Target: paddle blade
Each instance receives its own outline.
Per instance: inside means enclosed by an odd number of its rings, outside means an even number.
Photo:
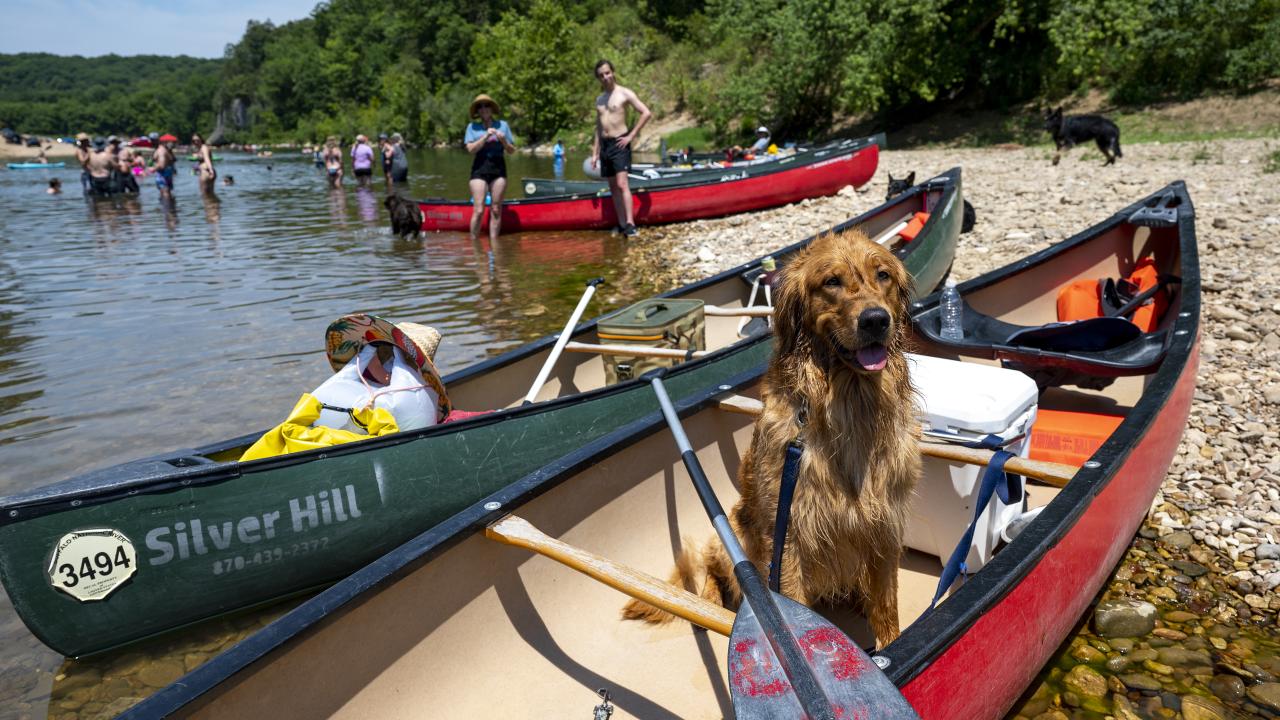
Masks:
[[[796,638],[814,676],[830,703],[830,718],[844,720],[919,720],[919,716],[865,652],[820,614],[780,594],[773,594],[788,630]],[[793,720],[807,717],[750,604],[743,603],[737,615],[730,640],[728,658],[728,674],[736,719],[741,720]]]

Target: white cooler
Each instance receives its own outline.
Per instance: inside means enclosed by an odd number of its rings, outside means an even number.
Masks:
[[[1034,381],[1019,371],[911,354],[907,355],[911,380],[918,393],[918,415],[927,433],[944,433],[975,442],[990,434],[1007,439],[1022,436],[1004,449],[1026,458],[1030,447],[1029,439],[1037,408],[1038,390]],[[954,463],[924,456],[922,477],[916,492],[905,540],[907,546],[939,557],[944,565],[972,521],[984,466]],[[1023,512],[1025,505],[1025,487],[1012,505],[1004,505],[996,494],[978,519],[966,563],[969,573],[980,569],[991,557],[1003,529]]]

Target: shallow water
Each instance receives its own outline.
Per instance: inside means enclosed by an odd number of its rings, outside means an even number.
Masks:
[[[494,246],[456,233],[437,233],[402,241],[389,233],[382,181],[357,189],[349,176],[344,189],[331,192],[308,157],[281,153],[269,159],[225,151],[215,197],[202,198],[184,161],[171,205],[162,205],[155,187],[145,182],[139,197],[90,201],[79,193],[78,169],[0,172],[0,495],[35,487],[123,461],[263,430],[279,421],[301,395],[332,373],[323,354],[324,329],[330,321],[351,311],[434,325],[444,336],[435,361],[445,374],[562,327],[590,277],[618,278],[625,245],[605,232],[504,235]],[[0,593],[0,717],[45,715],[49,685],[63,660],[30,636]],[[470,158],[459,151],[412,152],[408,197],[464,197]],[[587,318],[649,294],[649,288],[621,287],[614,281],[597,294]],[[508,160],[510,177],[553,175],[551,158],[515,156]],[[63,195],[45,194],[49,176],[63,180]],[[207,629],[187,635],[208,646]],[[54,717],[74,708],[48,707]]]

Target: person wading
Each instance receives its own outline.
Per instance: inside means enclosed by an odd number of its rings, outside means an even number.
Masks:
[[[473,241],[478,238],[483,217],[486,189],[490,196],[489,238],[492,244],[500,234],[503,193],[507,185],[505,155],[515,152],[514,138],[507,122],[494,119],[500,108],[487,94],[479,94],[470,105],[470,115],[473,121],[469,123],[464,136],[465,148],[474,156],[469,185],[473,201],[473,211],[470,226],[470,234]]]
[[[602,92],[596,99],[597,120],[593,143],[591,163],[608,182],[621,233],[629,238],[637,235],[633,212],[633,201],[628,180],[628,173],[631,167],[631,146],[639,132],[651,117],[651,112],[632,90],[617,84],[612,63],[602,59],[595,65],[595,75],[601,84]],[[626,111],[628,105],[640,114],[634,127],[627,130]]]

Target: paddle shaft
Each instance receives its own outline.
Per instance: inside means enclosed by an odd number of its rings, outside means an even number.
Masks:
[[[626,594],[714,632],[730,636],[735,615],[729,610],[654,577],[546,535],[526,520],[509,514],[485,529],[485,536],[508,545],[525,548],[567,566]]]
[[[807,716],[812,720],[835,718],[833,708],[804,657],[797,638],[789,634],[785,620],[772,595],[741,547],[684,431],[683,427],[660,378],[655,377],[651,382],[665,419],[675,439],[683,461],[712,523],[734,566],[734,570],[745,599],[758,618],[767,638]]]
[[[533,402],[541,388],[546,381],[555,363],[562,352],[587,305],[595,292],[598,285],[605,281],[601,276],[588,281],[586,289],[578,304],[556,342],[539,372],[530,390],[526,396],[522,404],[528,404]]]

